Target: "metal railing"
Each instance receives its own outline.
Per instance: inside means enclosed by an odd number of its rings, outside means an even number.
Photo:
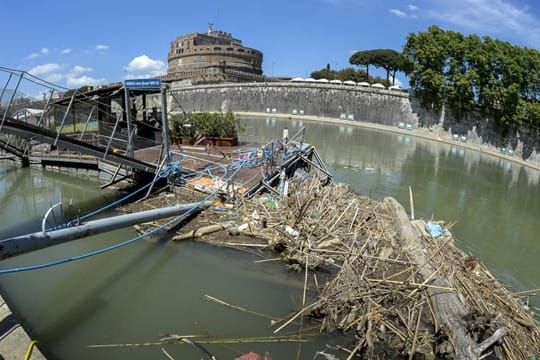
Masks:
[[[139,136],[135,133],[135,127],[129,126],[129,114],[123,109],[113,114],[111,104],[103,103],[98,96],[91,97],[73,90],[70,97],[62,97],[69,89],[39,78],[25,71],[12,69],[0,66],[0,105],[0,133],[10,134],[8,140],[0,141],[0,148],[27,160],[36,142],[32,142],[31,131],[37,132],[35,138],[54,147],[65,147],[72,150],[61,155],[85,152],[80,146],[83,142],[88,144],[90,148],[87,153],[96,156],[122,162],[126,165],[125,157],[133,157],[133,144],[138,144],[142,147],[155,145],[155,141]],[[15,132],[15,125],[13,119],[33,126]],[[90,131],[89,125],[94,121],[99,125]],[[31,96],[39,93],[43,100],[37,100]],[[100,121],[97,119],[116,119],[112,122]],[[116,154],[121,154],[125,159],[115,159]],[[124,130],[126,120],[128,124],[129,134]],[[97,147],[104,149],[101,154],[97,155]],[[74,141],[67,141],[66,135],[70,136]],[[10,129],[5,129],[6,123],[10,123]],[[45,129],[55,133],[52,137]],[[20,139],[16,142],[12,141],[14,137]],[[42,147],[40,153],[46,151]],[[77,111],[73,110],[77,105]],[[43,129],[39,131],[35,127]]]

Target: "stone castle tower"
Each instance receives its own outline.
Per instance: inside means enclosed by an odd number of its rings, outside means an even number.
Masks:
[[[172,42],[168,57],[168,68],[167,75],[162,78],[163,81],[170,82],[185,81],[192,84],[206,84],[224,82],[256,82],[263,81],[262,68],[263,55],[261,51],[243,46],[241,40],[236,39],[229,33],[213,30],[211,23],[206,34],[196,33],[181,36]]]

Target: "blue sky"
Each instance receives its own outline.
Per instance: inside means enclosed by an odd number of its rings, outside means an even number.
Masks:
[[[0,66],[27,71],[39,77],[68,88],[109,83],[126,79],[159,75],[166,72],[168,51],[171,41],[183,34],[207,31],[209,21],[215,23],[214,28],[225,31],[242,40],[245,46],[256,48],[264,52],[263,70],[266,75],[304,77],[328,64],[337,69],[349,66],[348,60],[353,51],[376,48],[390,48],[400,51],[408,34],[412,32],[425,31],[431,24],[468,34],[487,35],[519,45],[540,49],[540,2],[529,0],[422,0],[415,1],[385,0],[275,0],[271,1],[249,0],[146,1],[134,0],[129,1],[18,0],[2,2],[2,51],[0,55]],[[397,75],[402,81],[406,80],[403,75]]]

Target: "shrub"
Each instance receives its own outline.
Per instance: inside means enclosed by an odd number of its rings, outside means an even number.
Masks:
[[[229,137],[227,138],[237,137],[239,133],[244,130],[239,120],[235,116],[231,111],[224,113],[221,112],[217,113],[202,112],[174,115],[170,117],[170,124],[171,134],[172,138],[185,137],[193,138],[198,133],[199,133],[207,137]]]

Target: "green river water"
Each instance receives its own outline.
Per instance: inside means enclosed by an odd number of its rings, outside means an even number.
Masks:
[[[165,334],[210,335],[216,338],[229,338],[271,336],[273,329],[267,319],[242,313],[202,299],[205,294],[276,317],[283,317],[300,308],[304,275],[292,273],[276,262],[256,263],[261,257],[256,254],[230,250],[192,242],[172,243],[155,240],[141,240],[127,247],[92,258],[41,270],[0,276],[0,290],[32,336],[39,339],[49,359],[142,359],[165,358],[159,347],[88,348],[93,344],[136,343],[155,341]],[[540,256],[540,199],[539,172],[504,160],[455,146],[418,139],[413,136],[295,120],[264,118],[244,120],[246,130],[242,140],[252,142],[269,141],[281,136],[284,126],[292,134],[306,125],[306,141],[314,145],[336,175],[336,180],[348,183],[360,192],[379,198],[390,194],[408,206],[409,186],[413,188],[416,216],[456,222],[453,230],[460,248],[478,257],[513,291],[540,288],[540,276],[537,263]],[[91,174],[18,168],[7,161],[0,164],[0,238],[40,230],[42,213],[60,198],[73,200],[74,207],[84,212],[112,201],[114,193],[99,190],[99,180]],[[80,254],[126,240],[136,235],[132,229],[124,229],[101,235],[79,240],[2,261],[0,269],[36,264]],[[297,344],[277,344],[207,345],[219,359],[231,359],[243,352],[271,352],[274,359],[293,359],[297,351]],[[204,354],[188,345],[167,345],[166,350],[177,359],[201,359]],[[302,359],[312,359],[316,350],[323,350],[326,343],[340,341],[339,337],[318,337],[312,342],[302,345]],[[284,329],[283,335],[293,334],[295,327]]]

